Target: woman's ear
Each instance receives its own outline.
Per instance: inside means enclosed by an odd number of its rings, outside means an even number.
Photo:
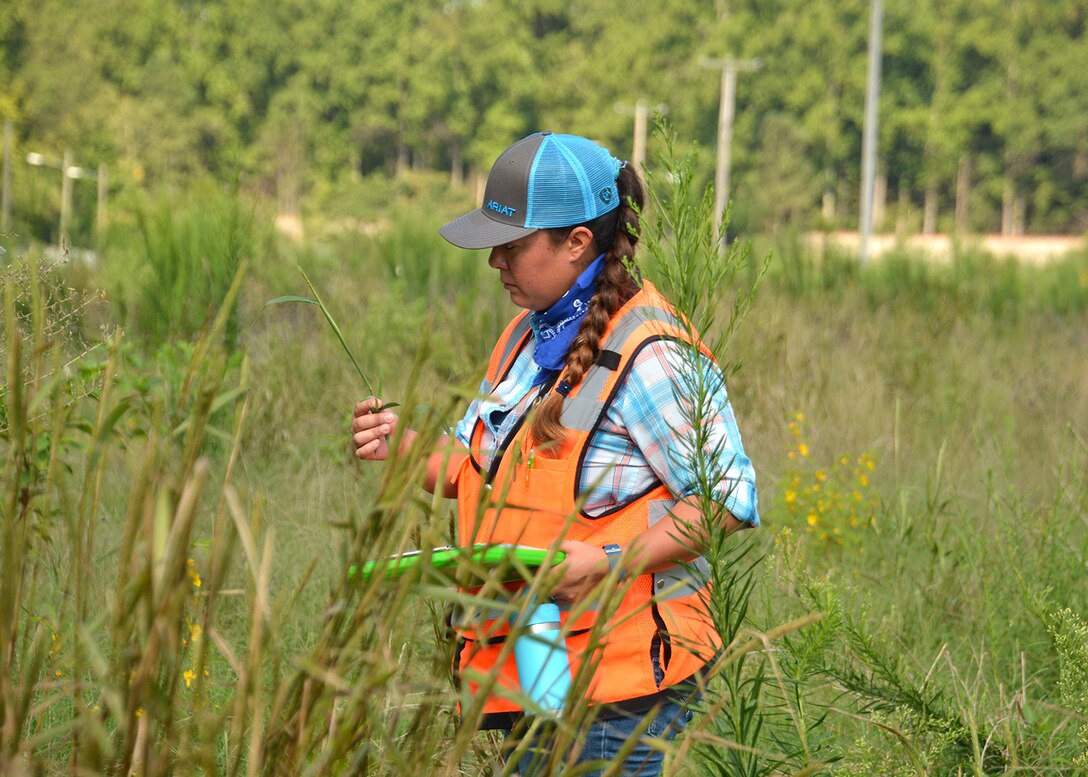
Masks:
[[[567,249],[571,256],[576,262],[584,260],[587,258],[587,254],[592,250],[594,237],[592,231],[584,226],[578,226],[571,230],[568,234],[564,242]],[[588,257],[590,260],[594,257]]]

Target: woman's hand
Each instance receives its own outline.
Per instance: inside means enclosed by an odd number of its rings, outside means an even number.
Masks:
[[[358,403],[355,407],[351,430],[354,454],[357,458],[367,460],[384,460],[389,457],[389,440],[395,429],[398,422],[398,416],[391,411],[373,410],[381,407],[381,401],[375,398],[371,398]]]
[[[568,540],[561,543],[560,548],[567,556],[559,566],[563,573],[562,579],[552,590],[552,595],[556,600],[576,602],[586,598],[609,572],[610,568],[607,555],[601,547],[578,541]]]

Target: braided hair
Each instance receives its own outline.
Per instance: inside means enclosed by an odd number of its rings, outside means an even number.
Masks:
[[[638,214],[644,205],[644,190],[637,173],[629,166],[623,166],[616,181],[621,203],[619,207],[585,224],[546,231],[559,243],[575,226],[584,226],[592,232],[596,255],[604,251],[603,267],[596,281],[596,291],[589,304],[587,312],[571,345],[562,374],[563,380],[572,388],[579,385],[598,357],[602,338],[613,315],[638,291],[639,283],[628,268],[636,250],[639,232]],[[560,420],[564,396],[553,389],[539,406],[533,418],[531,432],[537,445],[562,442],[567,433]]]

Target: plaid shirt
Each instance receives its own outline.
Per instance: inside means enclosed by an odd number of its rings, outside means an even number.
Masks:
[[[596,516],[649,490],[660,481],[679,499],[700,492],[699,481],[713,483],[714,496],[736,519],[759,526],[754,469],[744,450],[720,369],[700,353],[694,363],[688,347],[664,338],[642,347],[598,427],[590,437],[579,478],[578,491],[586,497],[584,509],[587,515]],[[532,384],[540,369],[533,361],[534,339],[530,337],[506,377],[488,397],[474,399],[456,429],[456,438],[467,447],[477,419],[483,418],[482,468],[490,467],[499,440],[505,442],[538,393]],[[694,390],[701,383],[707,387],[703,411],[705,435],[701,455],[695,455],[689,397],[700,395]]]

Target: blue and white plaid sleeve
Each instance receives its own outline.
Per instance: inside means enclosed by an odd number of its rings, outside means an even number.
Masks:
[[[738,520],[756,526],[760,525],[754,469],[744,450],[721,370],[713,361],[672,340],[658,340],[647,345],[639,352],[616,400],[617,411],[630,436],[660,480],[678,497],[690,496],[710,487],[715,498]],[[697,397],[704,398],[696,407]]]
[[[455,439],[467,448],[471,448],[471,435],[477,419],[479,418],[480,412],[481,397],[484,393],[488,384],[486,378],[481,383],[477,393],[477,397],[472,400],[465,414],[457,424],[455,428]]]

